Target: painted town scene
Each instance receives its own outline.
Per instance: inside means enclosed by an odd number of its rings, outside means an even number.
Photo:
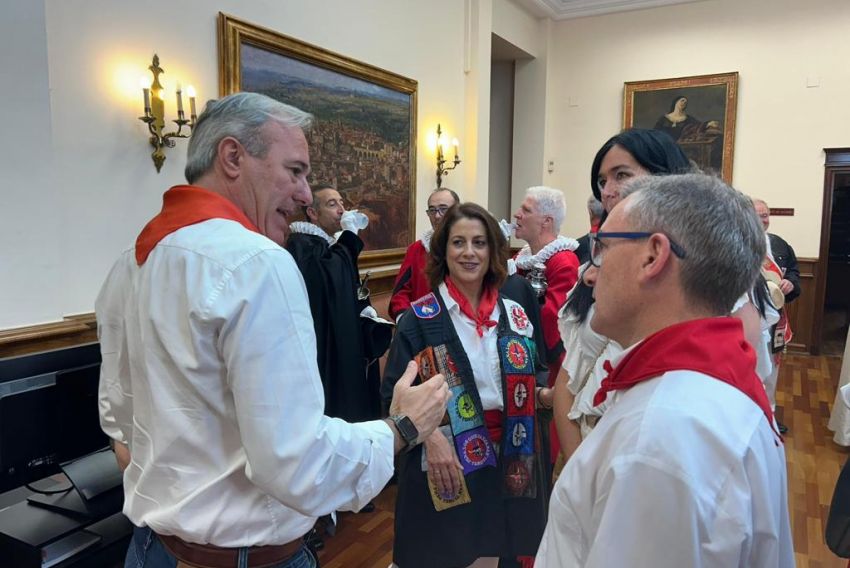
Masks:
[[[325,182],[334,185],[344,198],[347,209],[358,209],[370,218],[369,228],[359,233],[365,244],[365,251],[381,251],[406,247],[413,239],[410,222],[412,192],[411,173],[411,151],[412,95],[246,44],[241,47],[241,87],[243,91],[259,92],[314,114],[316,121],[308,135],[312,170],[311,183]]]

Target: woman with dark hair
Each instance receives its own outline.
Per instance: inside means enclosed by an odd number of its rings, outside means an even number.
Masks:
[[[625,130],[607,140],[597,153],[592,164],[590,181],[591,189],[595,197],[601,201],[607,214],[619,200],[619,189],[632,178],[642,175],[661,175],[688,172],[692,170],[691,162],[673,139],[656,130],[634,128]]]
[[[567,376],[565,381],[560,379],[555,386],[555,418],[559,439],[567,441],[561,446],[567,460],[582,438],[588,434],[606,408],[606,403],[594,407],[592,398],[606,373],[603,363],[621,351],[622,347],[605,337],[595,333],[589,324],[593,308],[593,289],[584,282],[584,274],[593,261],[580,268],[581,277],[569,295],[566,303],[559,314],[559,328],[567,355],[563,364]],[[609,213],[623,197],[622,190],[633,179],[649,175],[663,175],[689,172],[695,169],[679,146],[663,132],[647,129],[628,129],[612,137],[601,146],[592,163],[590,181],[593,195],[602,202],[604,210],[601,226]]]
[[[401,318],[390,351],[381,389],[385,403],[390,404],[393,387],[411,359],[417,360],[421,381],[442,372],[452,391],[445,424],[421,444],[399,458],[393,562],[401,568],[496,566],[499,557],[534,556],[543,533],[548,489],[544,475],[545,460],[536,409],[551,408],[552,389],[538,387],[538,375],[545,380],[545,369],[538,356],[542,349],[533,339],[533,327],[521,305],[498,294],[505,277],[508,246],[495,218],[474,202],[452,206],[433,235],[426,272],[432,292],[412,303],[408,314]]]

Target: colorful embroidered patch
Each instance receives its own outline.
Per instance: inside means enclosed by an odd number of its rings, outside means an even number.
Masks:
[[[534,474],[533,461],[533,457],[516,457],[506,461],[505,468],[504,480],[506,491],[511,497],[534,497],[536,494],[536,484]]]
[[[523,339],[512,337],[499,338],[499,351],[502,359],[503,369],[506,374],[529,374],[533,373],[533,367],[527,344]]]
[[[456,435],[469,430],[483,426],[484,424],[482,415],[477,411],[473,397],[463,386],[451,387],[452,396],[448,404],[448,412],[451,425],[453,431]]]
[[[451,356],[448,352],[446,345],[438,345],[434,347],[434,355],[437,371],[443,374],[449,387],[461,386],[462,382],[461,378],[457,371],[457,367]]]
[[[522,454],[529,455],[533,453],[534,449],[534,421],[532,416],[522,416],[520,417],[507,417],[506,420],[505,430],[502,442],[504,455],[513,455]]]
[[[421,319],[431,319],[437,316],[441,310],[439,303],[434,293],[430,293],[410,304],[416,316]]]
[[[413,357],[418,366],[418,373],[422,382],[426,381],[438,373],[433,348],[428,346]]]
[[[506,407],[508,416],[533,416],[535,407],[535,377],[532,375],[506,375],[507,396],[506,397]]]
[[[518,305],[513,305],[510,310],[510,317],[515,331],[520,332],[526,330],[528,327],[529,320],[524,310]]]
[[[457,495],[449,495],[439,492],[436,486],[429,476],[428,481],[429,489],[435,509],[440,511],[471,502],[465,480],[462,476],[460,489]]]
[[[487,466],[496,467],[496,457],[487,431],[485,427],[481,427],[462,433],[456,434],[455,439],[456,449],[465,475]]]

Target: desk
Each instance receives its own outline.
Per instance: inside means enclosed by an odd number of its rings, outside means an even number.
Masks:
[[[62,514],[29,504],[26,499],[34,493],[23,487],[0,495],[0,558],[15,568],[41,568],[40,552],[43,547],[84,529],[101,537],[100,541],[62,562],[55,564],[53,568],[97,568],[121,566],[132,534],[132,525],[120,511],[97,518],[87,518],[80,516]],[[43,490],[67,486],[68,480],[60,474],[33,484]]]

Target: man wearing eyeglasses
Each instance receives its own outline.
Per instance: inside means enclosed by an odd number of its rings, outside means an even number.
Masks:
[[[692,174],[641,178],[631,186],[633,192],[615,207],[595,237],[592,266],[584,277],[594,287],[595,309],[591,324],[595,330],[628,348],[605,365],[608,372],[593,402],[612,401],[606,413],[568,461],[552,492],[547,526],[535,563],[538,568],[567,567],[651,566],[655,568],[751,566],[792,567],[795,561],[789,524],[785,452],[767,397],[755,370],[756,354],[744,337],[741,321],[728,315],[736,300],[753,286],[765,254],[765,238],[749,199],[712,176]]]
[[[403,261],[396,279],[389,305],[390,316],[397,321],[404,312],[409,308],[411,303],[431,291],[424,274],[426,260],[430,250],[430,241],[434,231],[440,223],[450,207],[461,202],[459,197],[453,190],[446,188],[437,188],[432,192],[427,201],[426,212],[432,228],[423,233],[421,238],[408,247]]]

